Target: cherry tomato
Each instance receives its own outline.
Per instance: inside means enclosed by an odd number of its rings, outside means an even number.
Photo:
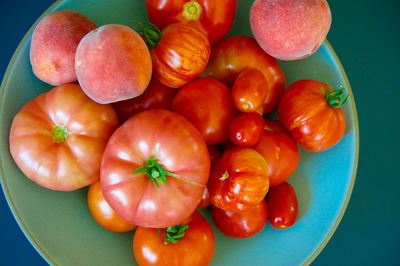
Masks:
[[[298,210],[298,205],[296,193],[292,186],[288,182],[284,182],[279,185],[275,187],[270,188],[266,198],[269,212],[268,219],[272,227],[278,229],[285,229],[293,226],[297,218]]]
[[[151,23],[155,24],[161,31],[168,25],[179,22],[186,23],[194,26],[205,34],[212,45],[224,37],[229,31],[233,23],[236,11],[237,1],[235,0],[172,0],[146,0],[146,6],[147,14]]]
[[[269,189],[268,170],[267,164],[262,156],[254,150],[249,148],[234,148],[226,151],[222,156],[212,170],[208,186],[211,197],[210,197],[212,204],[221,209],[236,212],[243,212],[252,208],[263,200]]]
[[[30,179],[39,185],[53,190],[68,191],[75,190],[90,185],[99,179],[101,158],[108,140],[118,125],[118,119],[111,105],[97,103],[87,97],[78,84],[65,84],[49,91],[28,102],[16,115],[12,123],[9,139],[11,155],[22,172]]]
[[[289,86],[282,98],[278,110],[278,114],[279,118],[286,128],[288,128],[294,139],[305,149],[309,151],[322,151],[328,149],[338,143],[343,136],[345,131],[346,123],[343,111],[340,106],[346,101],[347,97],[344,99],[344,89],[340,89],[333,91],[331,87],[328,88],[328,84],[313,80],[298,80]]]
[[[105,199],[102,193],[101,189],[100,180],[90,185],[88,192],[87,199],[88,203],[88,207],[93,217],[97,223],[106,229],[115,232],[126,232],[134,230],[136,226],[128,223],[124,220],[118,216]]]
[[[247,36],[230,36],[221,41],[213,47],[210,59],[207,67],[202,75],[212,77],[223,82],[229,86],[233,84],[238,75],[244,70],[248,68],[256,69],[262,72],[269,86],[268,93],[264,101],[264,114],[270,113],[278,104],[281,97],[284,91],[285,85],[285,77],[283,72],[276,60],[264,52],[260,46],[257,43],[254,38]]]
[[[139,265],[169,265],[173,266],[186,265],[209,265],[214,254],[215,246],[215,237],[211,226],[198,211],[195,211],[190,218],[175,226],[166,229],[162,229],[139,227],[136,230],[133,241],[133,250],[136,260]]]
[[[246,69],[241,72],[235,80],[232,89],[232,97],[233,103],[238,110],[245,113],[249,113],[256,112],[258,108],[262,105],[268,93],[269,86],[262,72],[256,69]]]
[[[104,196],[110,205],[120,217],[132,224],[142,226],[158,228],[172,226],[190,216],[200,203],[205,187],[209,178],[210,162],[206,143],[196,128],[182,116],[167,110],[156,109],[142,112],[135,115],[118,128],[110,139],[104,152],[101,167],[101,185]]]
[[[172,106],[172,110],[186,117],[200,132],[208,145],[214,145],[222,143],[228,139],[228,128],[230,122],[236,113],[236,111],[232,103],[230,89],[222,83],[212,78],[198,78],[180,89],[173,100]]]
[[[278,185],[288,179],[293,174],[297,167],[299,162],[299,150],[297,144],[291,136],[287,129],[282,125],[280,121],[264,118],[264,129],[259,142],[251,147],[254,149],[264,157],[269,167],[268,175],[271,187]]]
[[[145,110],[152,109],[169,109],[171,105],[173,97],[174,97],[178,89],[168,87],[162,84],[156,79],[152,78],[149,85],[146,89],[143,94],[135,98],[127,100],[114,103],[112,105],[116,112],[118,116],[120,123],[124,122],[135,114]]]
[[[237,238],[247,238],[255,235],[261,231],[265,226],[268,220],[268,208],[265,200],[263,200],[258,204],[249,210],[245,212],[237,213],[220,209],[214,206],[212,208],[212,218],[217,228],[224,234],[230,237]]]
[[[243,113],[245,114],[240,114],[233,119],[230,124],[229,129],[229,133],[230,139],[235,145],[243,147],[249,147],[257,143],[261,136],[263,132],[264,128],[264,121],[261,115],[257,113]]]

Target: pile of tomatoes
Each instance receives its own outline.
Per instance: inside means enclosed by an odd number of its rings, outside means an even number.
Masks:
[[[327,83],[313,80],[301,80],[291,84],[285,91],[285,75],[276,60],[264,52],[253,38],[248,36],[224,36],[229,32],[235,16],[236,0],[210,1],[206,0],[178,1],[146,0],[146,6],[150,22],[137,23],[137,29],[149,46],[153,67],[153,78],[143,94],[135,98],[110,104],[99,104],[87,97],[78,84],[66,84],[59,86],[27,103],[15,117],[10,134],[10,151],[16,163],[26,176],[41,186],[60,191],[70,191],[90,185],[88,192],[88,207],[98,224],[113,232],[126,232],[136,229],[133,241],[134,256],[139,264],[204,265],[210,263],[214,252],[215,240],[212,228],[197,210],[212,205],[212,219],[218,229],[227,236],[238,238],[249,238],[261,231],[269,220],[272,228],[283,229],[293,226],[297,216],[297,198],[293,187],[285,181],[296,171],[299,160],[299,145],[310,151],[323,151],[335,145],[344,134],[345,122],[341,105],[345,102],[344,89],[334,90]],[[279,120],[273,120],[265,116],[277,109]]]

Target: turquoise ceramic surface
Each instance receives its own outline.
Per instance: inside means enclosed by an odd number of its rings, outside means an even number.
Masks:
[[[318,79],[313,70],[323,73],[330,81],[333,88],[343,84],[348,88],[350,95],[349,101],[343,107],[347,122],[345,136],[335,147],[323,152],[311,153],[301,149],[299,167],[289,181],[294,187],[297,193],[299,205],[299,214],[297,223],[289,229],[281,231],[273,229],[269,224],[256,236],[243,240],[227,238],[214,227],[216,239],[216,248],[212,265],[287,265],[310,263],[320,252],[335,230],[346,208],[354,182],[358,158],[358,126],[355,105],[348,81],[338,59],[329,44],[325,42],[315,54],[306,59],[293,62],[279,62],[285,73],[288,85],[296,80],[305,78]],[[88,211],[86,200],[87,189],[71,192],[57,192],[42,188],[27,179],[17,167],[11,158],[8,147],[8,136],[13,117],[25,103],[52,87],[38,80],[34,75],[29,64],[29,46],[34,25],[24,38],[11,61],[1,86],[1,108],[0,112],[1,134],[1,181],[4,193],[16,220],[28,239],[48,263],[62,265],[122,265],[135,264],[132,249],[133,233],[112,233],[97,225]],[[42,17],[51,12],[62,9],[72,9],[82,13],[99,25],[114,23],[130,25],[133,19],[146,19],[145,0],[132,0],[68,0],[55,2]],[[230,34],[242,34],[251,35],[248,19],[248,14],[252,0],[239,0],[236,19]],[[203,213],[212,224],[209,211],[204,209]]]

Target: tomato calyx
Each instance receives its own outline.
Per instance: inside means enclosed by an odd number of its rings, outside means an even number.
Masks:
[[[55,125],[52,130],[52,131],[49,135],[53,138],[53,142],[56,143],[66,142],[68,135],[70,134],[64,125]]]
[[[223,181],[229,178],[229,174],[227,169],[220,178],[221,181]]]
[[[202,13],[202,8],[200,4],[196,1],[192,0],[193,1],[188,2],[183,5],[183,11],[182,13],[185,18],[189,20],[198,20],[200,17]]]
[[[157,188],[158,189],[160,189],[159,180],[162,184],[166,185],[166,175],[172,176],[176,176],[177,175],[168,172],[163,169],[158,163],[156,158],[152,157],[151,157],[147,159],[147,164],[140,167],[135,170],[132,174],[137,174],[142,173],[148,176],[149,178],[154,184]]]
[[[344,97],[346,88],[342,85],[339,86],[339,89],[333,90],[333,88],[331,87],[327,78],[320,73],[319,73],[315,71],[313,72],[318,75],[325,81],[328,86],[328,92],[326,95],[326,100],[329,106],[333,108],[337,108],[341,106],[348,100],[349,94],[347,93],[346,97],[345,95]]]
[[[166,233],[166,235],[164,240],[164,244],[169,244],[169,242],[171,242],[175,244],[177,243],[179,239],[185,236],[185,231],[189,226],[185,224],[180,224],[173,226],[166,228],[165,227]],[[160,228],[158,231],[158,238],[160,235]]]
[[[133,28],[136,32],[144,37],[145,42],[149,49],[156,47],[161,38],[161,33],[159,29],[153,24],[147,21],[139,21],[133,20],[134,24]]]

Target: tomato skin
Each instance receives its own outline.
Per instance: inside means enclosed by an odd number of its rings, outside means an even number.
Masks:
[[[196,210],[189,219],[183,223],[188,224],[184,237],[180,238],[176,244],[172,243],[164,244],[164,240],[167,232],[161,228],[159,237],[158,235],[158,229],[154,228],[138,227],[136,230],[133,241],[133,250],[136,261],[140,265],[200,265],[208,265],[211,261],[214,254],[215,246],[215,237],[212,228],[205,218]]]
[[[187,118],[200,132],[208,145],[215,145],[225,142],[229,137],[228,133],[229,123],[237,112],[232,103],[230,89],[222,83],[212,78],[198,78],[193,81],[182,88],[178,91],[173,100],[171,109]]]
[[[276,60],[264,52],[260,46],[257,43],[254,38],[247,36],[229,36],[221,41],[213,47],[210,59],[208,64],[202,75],[215,78],[232,87],[232,85],[239,74],[244,70],[248,68],[257,69],[263,73],[269,87],[268,93],[263,103],[264,109],[264,114],[268,114],[277,106],[285,88],[285,77],[283,72]]]
[[[78,84],[64,84],[42,94],[29,102],[15,115],[10,132],[9,139],[11,155],[19,168],[27,177],[39,185],[53,190],[64,191],[72,191],[89,185],[99,179],[101,158],[108,140],[118,125],[118,118],[110,104],[99,104],[87,97]],[[55,142],[52,133],[55,129],[63,126],[69,133],[63,141]]]
[[[258,143],[251,147],[254,149],[264,157],[269,167],[268,175],[271,187],[278,185],[288,179],[295,171],[299,162],[299,150],[297,144],[288,131],[282,124],[281,121],[264,118],[264,129],[261,137]]]
[[[298,213],[298,205],[296,193],[293,187],[287,182],[284,182],[279,185],[270,189],[268,193],[266,198],[269,212],[268,219],[272,227],[276,229],[285,229],[293,226],[296,221]]]
[[[215,146],[208,146],[208,150],[210,158],[210,163],[211,169],[215,164],[218,160],[219,160],[222,155],[220,150]]]
[[[183,23],[177,23],[167,26],[161,33],[161,38],[156,47],[152,48],[150,52],[152,60],[154,76],[163,84],[169,87],[178,88],[188,83],[202,72],[205,68],[208,62],[211,53],[209,42],[205,35],[194,27]]]
[[[115,232],[126,232],[134,230],[137,226],[128,223],[118,216],[105,199],[102,193],[100,181],[98,181],[90,185],[88,192],[87,198],[88,204],[88,208],[96,222],[101,226],[106,229]]]
[[[235,145],[243,147],[250,147],[258,142],[264,130],[264,121],[261,115],[257,113],[246,113],[244,114],[240,114],[233,119],[230,124],[229,129],[229,133],[230,139]]]
[[[343,111],[341,107],[337,108],[333,108],[329,106],[325,98],[328,92],[328,84],[313,80],[298,80],[289,86],[283,96],[279,105],[278,112],[279,119],[290,132],[294,139],[306,150],[315,152],[325,150],[330,148],[340,141],[343,136],[345,131],[346,123]]]
[[[119,216],[128,222],[140,226],[159,228],[172,226],[190,216],[200,203],[206,185],[209,178],[210,161],[206,143],[196,128],[182,116],[168,110],[157,109],[145,111],[135,115],[118,128],[108,142],[101,164],[101,185],[104,196],[111,206]],[[154,158],[164,170],[177,176],[165,176],[166,184],[159,182],[159,190],[148,176],[142,173],[132,174],[138,168],[147,165],[149,158]]]
[[[157,26],[161,31],[168,25],[179,22],[189,24],[195,27],[206,35],[212,45],[224,37],[229,31],[234,21],[237,3],[237,0],[221,0],[217,1],[211,0],[166,0],[146,0],[146,9],[150,22]],[[189,8],[193,8],[197,6],[196,11],[192,16],[188,16],[187,12]],[[193,2],[197,2],[195,4],[193,7]]]
[[[256,112],[258,108],[262,105],[268,93],[268,84],[262,72],[256,69],[246,69],[240,73],[235,80],[232,89],[232,97],[233,103],[237,109],[241,112],[248,113]]]
[[[237,213],[220,209],[214,206],[212,208],[212,218],[217,228],[224,234],[230,237],[237,238],[247,238],[255,235],[261,231],[265,226],[268,220],[268,208],[265,200],[262,200],[259,204],[247,211],[241,213]]]
[[[208,187],[211,197],[210,197],[212,204],[221,209],[236,212],[243,212],[252,208],[263,200],[269,189],[268,170],[268,166],[263,157],[253,149],[247,148],[234,148],[226,151],[211,171],[210,179],[208,183]]]
[[[113,103],[112,105],[118,116],[119,120],[121,124],[127,120],[134,115],[142,111],[150,109],[170,109],[173,99],[178,89],[168,87],[164,85],[154,78],[153,77],[148,86],[142,95],[138,96],[138,97],[127,100]]]

